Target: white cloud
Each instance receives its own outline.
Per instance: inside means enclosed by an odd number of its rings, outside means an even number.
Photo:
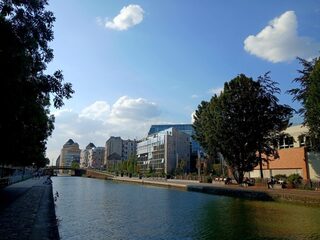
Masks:
[[[91,105],[87,107],[82,110],[79,116],[82,117],[84,117],[95,120],[98,119],[102,120],[106,118],[110,112],[110,105],[103,101],[97,101]]]
[[[199,97],[197,94],[194,94],[190,97],[193,99],[195,99]]]
[[[144,15],[144,10],[138,5],[130,5],[123,7],[118,15],[111,21],[106,21],[105,26],[107,28],[120,31],[126,30],[129,28],[142,22]]]
[[[70,138],[71,138],[80,145],[80,148],[84,148],[89,142],[93,142],[97,146],[104,146],[107,139],[111,136],[120,136],[123,138],[139,139],[146,135],[149,129],[151,124],[155,124],[165,122],[159,118],[160,112],[158,105],[145,99],[141,98],[134,99],[126,96],[121,97],[111,106],[107,103],[103,101],[98,101],[86,107],[79,113],[77,113],[70,109],[61,110],[54,112],[56,120],[52,137],[50,137],[47,146],[47,156],[51,160],[55,160],[60,153],[63,144]]]
[[[255,36],[251,35],[246,38],[244,42],[244,49],[251,54],[257,56],[261,58],[275,63],[293,60],[297,57],[307,58],[308,59],[317,56],[320,48],[320,43],[316,42],[312,39],[308,37],[303,37],[299,36],[297,31],[298,25],[296,16],[294,11],[287,11],[280,16],[270,21],[268,26],[267,26],[260,32]]]
[[[210,94],[219,96],[223,90],[225,88],[221,87],[218,87],[220,88],[215,88],[209,89],[208,93]]]
[[[195,120],[195,117],[196,111],[193,111],[191,114],[191,123],[193,124]]]
[[[119,119],[126,120],[143,120],[151,118],[160,114],[158,107],[155,103],[147,101],[146,99],[140,98],[136,99],[132,99],[126,96],[122,96],[124,97],[119,98],[113,106],[112,105],[111,117],[117,120]]]

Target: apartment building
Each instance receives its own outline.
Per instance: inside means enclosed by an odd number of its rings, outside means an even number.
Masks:
[[[89,165],[89,150],[96,147],[93,143],[89,143],[86,147],[85,149],[81,150],[80,159],[80,167],[83,168],[87,168]]]
[[[79,145],[71,139],[69,139],[63,146],[62,150],[61,150],[59,166],[64,167],[64,166],[66,167],[71,166],[72,162],[74,161],[78,163],[80,162],[80,154],[81,150],[79,149]]]
[[[117,137],[111,136],[106,142],[105,147],[104,164],[106,165],[107,169],[111,169],[112,168],[118,163],[122,161],[126,160],[131,156],[137,155],[136,154],[136,148],[137,144],[136,140],[129,140],[131,139],[124,140],[120,138],[122,137]]]

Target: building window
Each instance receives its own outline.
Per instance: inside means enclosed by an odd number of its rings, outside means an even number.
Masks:
[[[280,149],[289,148],[293,148],[294,146],[294,138],[290,136],[284,136],[280,138],[279,143],[279,147]]]

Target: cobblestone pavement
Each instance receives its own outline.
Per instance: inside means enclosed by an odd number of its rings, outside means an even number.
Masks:
[[[46,177],[42,177],[35,179],[31,179],[21,182],[12,185],[0,190],[0,239],[6,240],[13,239],[59,239],[58,228],[57,230],[51,184],[46,184]]]

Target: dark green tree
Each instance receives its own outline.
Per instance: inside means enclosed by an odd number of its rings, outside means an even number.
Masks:
[[[245,172],[250,171],[260,163],[263,159],[262,154],[267,155],[274,155],[276,151],[271,151],[273,142],[276,135],[286,128],[289,122],[292,110],[289,106],[278,104],[278,99],[271,93],[277,90],[276,84],[269,78],[267,74],[255,81],[241,74],[224,85],[224,90],[220,96],[213,96],[208,105],[201,104],[196,114],[194,125],[196,134],[194,135],[204,142],[205,149],[212,153],[221,152],[231,170],[237,182],[241,183]]]
[[[308,136],[310,137],[311,145],[311,149],[316,151],[320,151],[320,87],[320,57],[313,59],[311,62],[301,58],[297,58],[302,66],[302,70],[298,70],[300,76],[294,79],[293,82],[299,83],[301,87],[292,89],[288,91],[293,96],[293,100],[301,103],[302,107],[297,111],[303,118],[303,124],[309,128]]]
[[[0,76],[2,87],[1,102],[2,102],[4,116],[0,119],[0,128],[1,136],[5,137],[4,145],[2,145],[8,155],[1,157],[1,163],[24,166],[30,165],[34,162],[39,166],[45,164],[47,160],[45,156],[47,138],[50,136],[54,128],[54,117],[50,113],[51,96],[52,97],[54,107],[59,108],[63,105],[63,98],[70,98],[73,93],[72,87],[70,83],[63,83],[63,76],[61,71],[57,71],[50,75],[46,73],[47,65],[53,58],[53,50],[49,47],[48,43],[53,40],[53,24],[55,18],[52,12],[45,10],[46,5],[48,4],[46,0],[1,0],[0,5]]]
[[[260,86],[257,102],[256,117],[257,115],[257,136],[259,136],[258,144],[258,148],[260,171],[260,177],[263,178],[263,172],[262,167],[263,161],[266,162],[268,161],[270,156],[273,156],[273,158],[278,158],[277,146],[279,141],[279,138],[284,135],[282,132],[284,130],[290,125],[289,121],[292,116],[293,110],[289,105],[283,105],[279,104],[279,100],[276,95],[281,93],[278,83],[273,81],[270,77],[268,72],[262,76],[258,77],[258,81],[257,81]]]

